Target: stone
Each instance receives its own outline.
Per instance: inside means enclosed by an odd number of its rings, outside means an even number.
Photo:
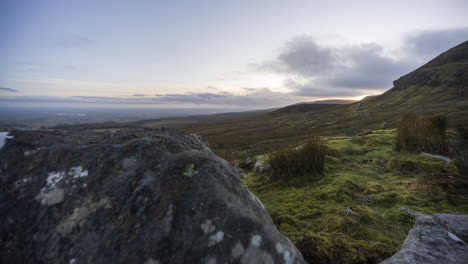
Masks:
[[[417,264],[461,263],[468,263],[468,247],[467,242],[468,232],[468,215],[439,214],[433,215],[428,215],[415,212],[405,208],[401,208],[416,219],[416,223],[409,233],[400,251],[388,259],[382,262],[382,264],[402,264],[406,263]]]
[[[437,155],[428,153],[424,153],[424,152],[420,154],[423,156],[425,156],[435,158],[442,160],[446,162],[446,164],[450,164],[452,160],[449,158],[441,155]]]
[[[160,128],[156,129],[128,129],[110,133],[85,131],[76,132],[55,130],[39,131],[12,131],[7,143],[0,151],[0,259],[0,263],[304,263],[302,255],[289,240],[278,232],[260,200],[242,183],[239,171],[213,153],[203,138],[173,129]],[[36,149],[34,154],[27,155],[23,153]]]
[[[257,157],[257,160],[254,166],[254,171],[262,173],[270,170],[271,168],[272,167],[268,164],[265,164],[265,161],[266,155],[262,155]]]

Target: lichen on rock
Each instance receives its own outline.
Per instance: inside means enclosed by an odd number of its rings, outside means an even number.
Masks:
[[[55,131],[12,131],[13,137],[0,153],[0,221],[1,263],[222,263],[304,263],[302,256],[292,243],[278,232],[260,200],[254,196],[242,182],[238,172],[225,161],[214,155],[202,138],[172,129],[130,129],[111,133]],[[277,244],[282,245],[279,252]]]

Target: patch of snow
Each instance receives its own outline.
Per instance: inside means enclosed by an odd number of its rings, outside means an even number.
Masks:
[[[448,232],[449,237],[454,240],[458,242],[464,242],[462,240],[452,233],[450,232]]]
[[[260,247],[262,239],[263,238],[259,235],[255,235],[251,237],[251,245],[252,245],[256,247]]]
[[[8,136],[9,132],[0,132],[0,149],[2,149],[6,142],[6,139],[11,139],[14,137],[12,136]]]

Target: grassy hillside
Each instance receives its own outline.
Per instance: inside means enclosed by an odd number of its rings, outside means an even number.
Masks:
[[[454,164],[447,165],[444,161],[416,154],[397,153],[393,149],[395,138],[395,130],[368,130],[352,137],[329,137],[325,140],[329,148],[326,160],[326,176],[318,180],[307,178],[298,178],[287,181],[269,182],[267,174],[251,173],[245,182],[249,187],[261,200],[272,217],[279,230],[293,241],[311,263],[376,263],[392,255],[399,249],[414,221],[399,208],[406,207],[423,213],[451,213],[468,214],[468,178],[459,175]]]
[[[309,134],[334,135],[352,135],[363,129],[374,129],[393,128],[404,113],[411,112],[422,114],[431,114],[436,113],[448,116],[450,126],[454,127],[458,124],[468,124],[468,41],[443,53],[418,69],[396,80],[392,89],[379,96],[372,97],[362,101],[344,105],[324,106],[309,105],[311,106],[295,105],[283,108],[271,113],[226,121],[204,122],[193,124],[173,123],[169,122],[164,125],[172,126],[205,136],[218,153],[232,152],[228,157],[239,158],[253,153],[258,154],[300,140]]]

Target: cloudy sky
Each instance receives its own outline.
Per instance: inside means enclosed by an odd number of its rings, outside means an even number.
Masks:
[[[381,93],[392,87],[392,81],[423,64],[438,54],[468,39],[468,1],[459,0],[381,1],[245,0],[225,1],[217,0],[157,1],[82,0],[78,1],[24,0],[0,0],[0,103],[79,103],[125,105],[149,105],[157,107],[190,107],[261,108],[287,105],[295,102],[334,98],[354,98]]]

